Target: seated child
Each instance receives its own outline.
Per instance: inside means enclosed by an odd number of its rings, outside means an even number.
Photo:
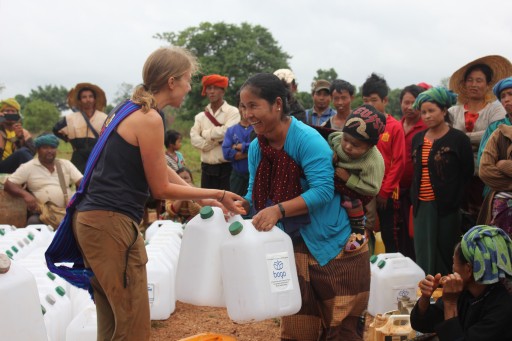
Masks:
[[[353,234],[344,250],[348,251],[354,249],[366,242],[365,229],[364,206],[379,192],[384,174],[384,160],[376,146],[380,135],[384,132],[386,117],[372,106],[368,105],[362,105],[354,110],[348,117],[342,132],[331,133],[327,139],[334,152],[335,174],[335,188],[342,196],[341,205],[346,209],[350,220]]]
[[[166,200],[165,204],[165,208],[168,215],[171,220],[183,223],[186,223],[196,215],[198,214],[201,207],[200,205],[191,200]],[[189,184],[194,185],[191,171],[187,168],[183,167],[183,168],[178,169],[177,174],[184,180]]]
[[[182,138],[181,134],[177,131],[173,130],[170,130],[165,133],[165,139],[164,141],[166,149],[165,154],[167,165],[171,168],[176,171],[181,168],[185,167],[185,162],[184,158],[182,154],[179,150],[182,145]]]

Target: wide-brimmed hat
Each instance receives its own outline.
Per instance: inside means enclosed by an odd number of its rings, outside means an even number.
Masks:
[[[493,70],[493,76],[489,84],[489,91],[486,95],[486,99],[490,101],[495,100],[495,97],[492,91],[493,86],[500,80],[507,77],[512,76],[512,63],[507,58],[497,55],[491,55],[479,58],[465,65],[453,73],[450,78],[449,89],[458,94],[458,103],[466,103],[468,99],[464,83],[464,75],[469,68],[477,64],[486,64]]]
[[[69,91],[67,101],[70,108],[79,109],[79,100],[78,95],[81,91],[85,89],[89,89],[95,93],[96,104],[96,110],[104,111],[106,106],[106,97],[104,92],[99,86],[89,83],[79,83]]]

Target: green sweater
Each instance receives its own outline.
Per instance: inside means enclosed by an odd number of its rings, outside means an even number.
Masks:
[[[351,174],[346,184],[348,188],[353,190],[360,194],[368,196],[374,196],[379,193],[384,175],[385,168],[384,159],[376,146],[371,147],[363,156],[358,159],[351,159],[343,150],[341,146],[341,140],[344,132],[334,132],[329,135],[328,140],[329,144],[338,157],[338,162],[335,167],[344,168]]]

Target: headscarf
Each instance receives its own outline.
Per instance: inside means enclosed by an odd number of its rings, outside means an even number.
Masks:
[[[55,135],[51,134],[45,134],[38,137],[34,140],[35,147],[38,148],[45,145],[50,146],[54,148],[57,148],[59,144],[59,140],[58,139]]]
[[[213,74],[211,75],[203,76],[202,80],[202,84],[203,86],[201,95],[204,96],[206,95],[206,87],[212,85],[225,89],[228,87],[228,78],[217,74]]]
[[[473,274],[475,281],[483,284],[490,284],[498,282],[502,278],[512,278],[512,242],[508,234],[498,227],[483,225],[479,225],[472,228],[464,234],[461,243],[461,247],[464,257],[472,264],[473,270]]]
[[[0,111],[3,111],[5,108],[10,107],[14,108],[18,112],[20,112],[21,108],[20,104],[13,98],[9,98],[0,102]]]
[[[496,97],[496,98],[500,99],[500,95],[503,90],[510,88],[512,88],[512,77],[508,77],[508,78],[501,79],[493,88],[493,92]]]
[[[444,107],[448,108],[456,104],[457,95],[447,89],[443,87],[433,87],[419,94],[414,103],[413,106],[414,109],[419,110],[424,102],[434,102]]]

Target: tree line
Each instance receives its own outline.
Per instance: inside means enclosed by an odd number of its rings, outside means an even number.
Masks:
[[[152,37],[166,42],[171,45],[185,47],[191,51],[197,56],[200,66],[200,71],[195,77],[191,91],[180,109],[166,109],[167,122],[172,122],[176,129],[186,131],[193,123],[194,116],[203,109],[208,103],[207,99],[201,96],[201,79],[203,75],[215,73],[227,76],[229,80],[229,86],[224,97],[230,103],[235,103],[235,96],[236,92],[247,78],[256,73],[269,72],[282,68],[290,68],[288,62],[291,56],[282,49],[269,31],[262,26],[245,23],[238,25],[221,22],[217,23],[202,22],[197,26],[187,28],[179,32],[168,32],[158,33]],[[49,131],[58,120],[62,112],[70,109],[67,105],[67,95],[69,90],[62,86],[52,85],[44,85],[31,90],[28,96],[18,95],[14,97],[21,104],[25,127],[35,133],[45,131]],[[106,109],[107,113],[116,105],[125,98],[129,97],[133,89],[133,85],[126,83],[121,83],[114,99],[110,100]],[[389,94],[389,103],[386,111],[396,117],[401,117],[399,98],[401,89],[392,89]],[[317,69],[316,75],[312,81],[319,79],[334,80],[339,76],[334,69]],[[310,92],[304,91],[296,93],[297,98],[305,108],[311,108],[313,104]],[[352,105],[356,107],[362,103],[361,92],[359,88]]]

